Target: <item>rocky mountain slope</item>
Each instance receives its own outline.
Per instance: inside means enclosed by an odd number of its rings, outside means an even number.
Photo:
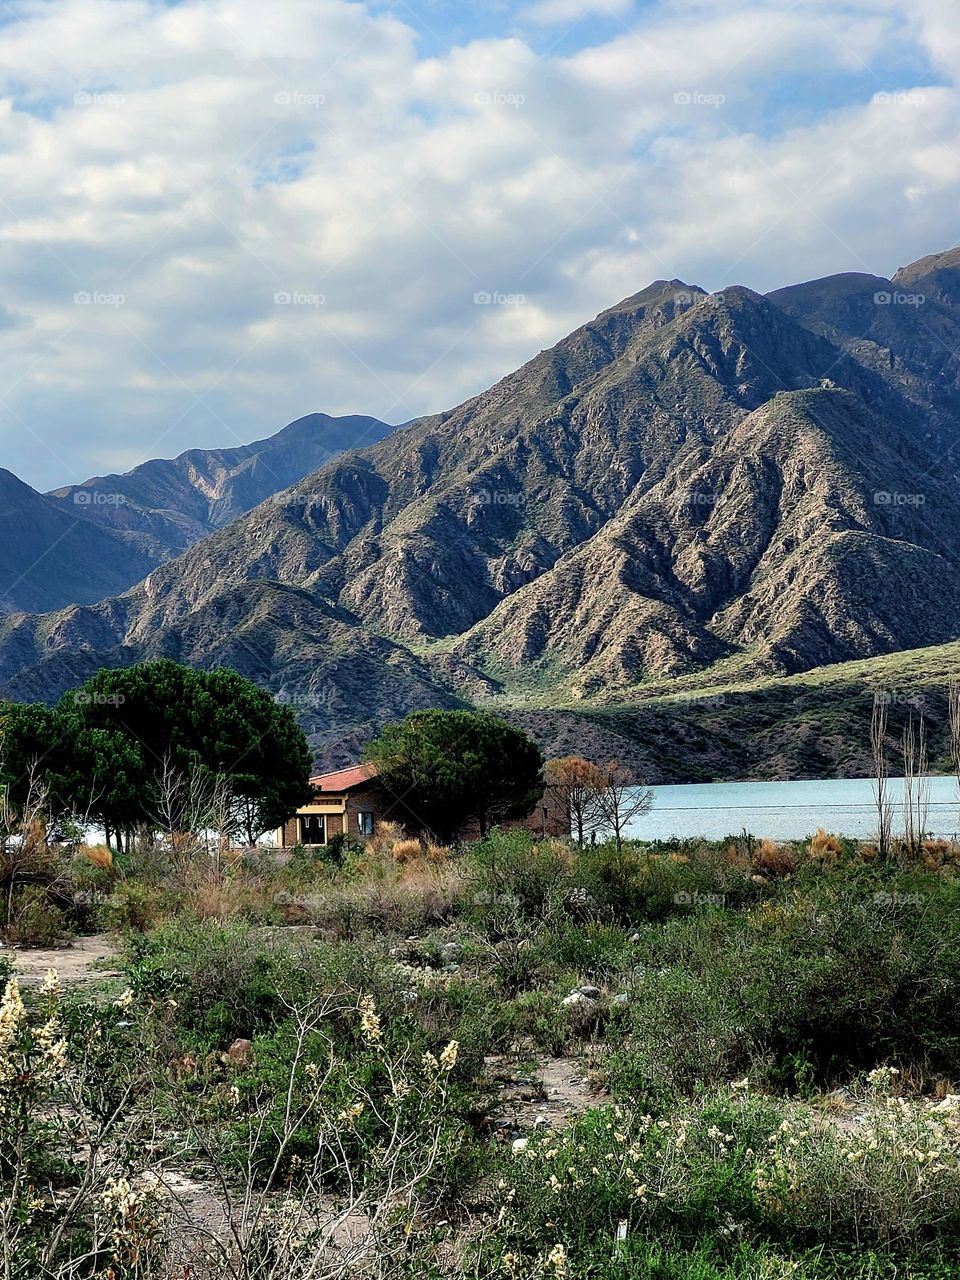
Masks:
[[[6,471],[0,477],[0,521],[7,532],[0,551],[0,612],[56,610],[68,604],[86,604],[125,591],[157,566],[320,467],[340,452],[382,439],[392,428],[374,418],[355,416],[337,418],[313,413],[294,422],[270,438],[236,448],[189,451],[172,460],[151,460],[122,475],[104,475],[41,496]]]
[[[7,470],[0,469],[0,613],[57,609],[73,603],[88,603],[121,591],[144,576],[158,562],[159,556],[147,540],[86,521],[62,504],[32,489]]]
[[[762,297],[740,286],[711,296],[678,280],[659,282],[612,308],[484,393],[449,412],[419,420],[364,449],[351,450],[192,546],[120,597],[43,616],[11,618],[0,625],[0,684],[17,697],[49,696],[77,679],[77,668],[165,652],[202,665],[230,662],[296,702],[318,739],[414,706],[470,701],[632,701],[659,682],[707,671],[743,677],[804,671],[828,663],[950,641],[960,635],[960,497],[945,457],[960,441],[960,381],[949,346],[960,319],[952,293],[956,255],[938,255],[893,277],[840,276]]]

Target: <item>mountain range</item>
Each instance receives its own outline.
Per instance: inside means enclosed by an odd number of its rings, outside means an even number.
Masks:
[[[296,706],[322,760],[345,760],[372,725],[417,706],[491,705],[534,722],[538,708],[553,708],[546,739],[591,708],[636,706],[656,692],[786,677],[828,665],[944,644],[960,637],[960,250],[903,267],[891,278],[847,273],[761,295],[739,285],[711,294],[679,280],[659,281],[615,306],[458,408],[391,430],[371,419],[303,419],[249,450],[198,453],[34,499],[60,514],[82,509],[83,555],[98,556],[92,535],[121,540],[131,558],[110,571],[135,573],[135,556],[153,560],[130,589],[103,595],[104,577],[90,579],[86,600],[67,573],[59,590],[74,593],[67,607],[0,618],[0,685],[10,697],[50,699],[97,668],[165,654],[200,666],[233,665]],[[336,438],[340,452],[312,469],[309,454]],[[83,502],[82,493],[122,493],[115,504]],[[349,431],[366,432],[365,448],[350,447]]]
[[[355,416],[336,418],[318,412],[296,420],[270,438],[234,448],[188,451],[171,460],[151,460],[124,474],[110,474],[41,494],[0,468],[0,527],[4,534],[0,559],[0,612],[49,611],[71,604],[87,604],[127,590],[157,566],[314,470],[344,450],[381,440],[392,428],[374,418]]]

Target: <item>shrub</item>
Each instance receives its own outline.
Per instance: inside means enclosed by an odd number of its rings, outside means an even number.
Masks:
[[[51,901],[45,888],[40,885],[24,885],[15,891],[10,902],[8,920],[4,933],[7,944],[23,947],[52,947],[69,935],[69,929],[63,911]]]
[[[171,908],[171,895],[163,889],[135,880],[123,880],[118,882],[106,903],[107,919],[113,927],[143,933],[155,927],[168,915]]]
[[[467,886],[471,907],[482,916],[512,910],[525,919],[546,915],[556,910],[572,880],[573,856],[569,846],[561,841],[537,839],[529,832],[518,829],[506,831],[497,830],[476,845],[467,875]]]

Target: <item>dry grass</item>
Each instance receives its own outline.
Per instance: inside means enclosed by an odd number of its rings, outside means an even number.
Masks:
[[[811,839],[809,849],[809,853],[812,858],[823,861],[834,861],[842,851],[842,843],[838,836],[827,832],[821,827]]]
[[[776,877],[792,874],[798,868],[798,859],[795,852],[784,848],[775,842],[764,839],[759,845],[754,855],[752,868],[755,873]]]
[[[77,850],[77,856],[89,865],[102,870],[112,870],[114,863],[113,852],[105,845],[96,846],[80,845]]]
[[[396,840],[390,851],[395,861],[401,865],[413,862],[420,859],[423,851],[419,840],[411,838]]]

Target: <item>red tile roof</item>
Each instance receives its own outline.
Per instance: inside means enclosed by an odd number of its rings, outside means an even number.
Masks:
[[[349,790],[362,784],[377,776],[378,772],[376,765],[369,763],[363,763],[340,770],[311,777],[310,781],[313,786],[324,792],[340,792]]]

